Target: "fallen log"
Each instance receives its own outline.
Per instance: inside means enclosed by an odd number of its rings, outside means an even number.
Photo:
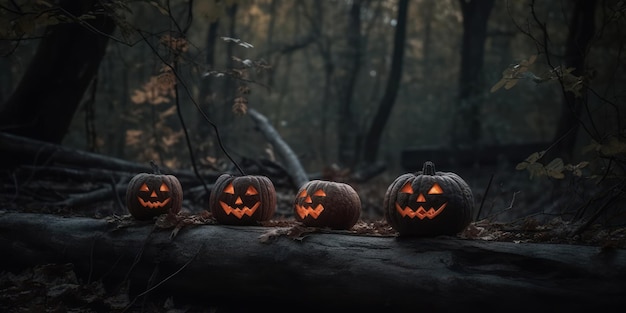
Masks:
[[[142,164],[122,159],[72,148],[60,145],[35,140],[28,138],[0,132],[0,154],[4,160],[0,164],[0,169],[7,169],[14,170],[19,167],[19,171],[36,173],[41,172],[42,174],[58,172],[62,167],[69,167],[68,172],[72,170],[76,171],[81,170],[88,172],[92,175],[104,175],[105,179],[124,177],[146,172],[151,174],[152,168],[148,163]],[[192,171],[181,169],[164,169],[164,173],[176,175],[180,180],[193,182],[199,184],[199,179]],[[70,175],[80,175],[77,173],[63,173],[63,176]],[[219,173],[212,173],[211,179],[218,177]]]
[[[270,236],[284,233],[284,228],[207,225],[182,228],[173,239],[171,230],[155,228],[152,222],[124,225],[106,220],[38,214],[0,212],[0,248],[2,269],[39,264],[44,262],[71,263],[91,277],[103,279],[122,278],[146,290],[149,280],[161,283],[152,292],[177,297],[186,297],[239,308],[290,312],[315,309],[409,312],[457,312],[470,310],[516,312],[557,308],[563,312],[597,312],[626,305],[626,251],[622,249],[604,249],[590,246],[497,242],[466,240],[449,237],[418,239],[350,235],[339,232],[314,233],[295,239],[284,235]]]

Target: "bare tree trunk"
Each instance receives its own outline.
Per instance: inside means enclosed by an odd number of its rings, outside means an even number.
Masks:
[[[96,14],[94,19],[83,20],[98,32],[76,22],[56,25],[48,27],[26,72],[15,90],[0,111],[0,128],[4,131],[38,140],[55,143],[61,142],[84,95],[96,74],[101,61],[105,53],[109,35],[114,31],[115,23],[104,13]],[[96,12],[98,1],[62,0],[59,6],[76,17],[91,11]]]
[[[461,67],[459,81],[458,108],[453,122],[452,141],[453,149],[461,146],[474,147],[480,142],[481,136],[480,110],[484,89],[484,81],[482,72],[484,53],[484,47],[487,36],[487,23],[495,0],[459,0],[463,17],[463,32],[461,52]]]
[[[317,49],[322,59],[324,77],[321,104],[320,134],[316,141],[316,146],[320,154],[320,161],[325,166],[330,160],[329,151],[333,149],[328,143],[328,138],[330,123],[328,122],[329,118],[329,104],[332,98],[332,79],[335,69],[335,65],[332,58],[331,47],[330,41],[324,38],[320,38],[324,28],[323,1],[314,1],[312,9],[313,12],[310,18],[313,30],[318,36],[316,43]],[[311,61],[311,58],[306,59]]]
[[[220,132],[222,141],[227,145],[237,135],[232,135],[232,125],[234,121],[234,115],[231,109],[236,95],[237,82],[230,78],[220,80],[215,89],[218,90],[215,105],[215,112],[217,116],[217,121],[221,121],[219,126],[223,131]],[[228,21],[226,33],[228,37],[237,38],[239,37],[236,33],[238,5],[235,1],[235,3],[227,7],[227,19]],[[235,65],[232,57],[236,55],[234,52],[235,45],[228,43],[226,47],[225,66],[228,69],[232,69]]]
[[[336,98],[338,102],[338,118],[337,125],[338,147],[338,159],[340,164],[345,167],[353,167],[357,157],[357,148],[359,133],[356,121],[352,107],[354,89],[361,64],[362,52],[361,17],[361,11],[362,5],[361,0],[353,0],[350,8],[347,27],[345,31],[346,36],[346,41],[342,51],[339,51],[339,63],[342,67],[340,71],[336,71],[335,84],[337,93]]]
[[[564,68],[574,67],[576,69],[571,73],[576,76],[583,76],[585,71],[585,58],[592,38],[595,32],[595,16],[596,0],[577,0],[574,6],[566,45],[565,62]],[[559,157],[568,163],[572,159],[578,131],[581,125],[581,111],[587,100],[587,95],[586,88],[583,84],[580,97],[575,96],[573,92],[565,92],[563,102],[561,113],[554,140],[555,144],[545,157],[547,161]]]
[[[363,159],[366,164],[371,164],[376,162],[382,134],[393,107],[395,101],[402,76],[402,69],[406,38],[406,30],[408,6],[408,0],[400,0],[398,6],[398,12],[393,51],[391,68],[384,95],[380,102],[378,109],[364,140]]]
[[[197,135],[196,141],[204,143],[196,151],[197,155],[203,154],[205,156],[215,152],[212,150],[217,150],[218,144],[215,138],[216,135],[211,125],[197,114],[194,114],[196,121]],[[215,87],[217,78],[206,76],[200,85],[199,105],[205,110],[209,116],[214,116],[216,109],[216,100],[217,88]],[[216,59],[215,54],[217,44],[218,34],[220,23],[219,19],[209,23],[206,41],[206,57],[205,55],[206,70],[209,71],[215,70]]]

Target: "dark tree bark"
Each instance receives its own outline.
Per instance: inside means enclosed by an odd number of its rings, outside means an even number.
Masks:
[[[376,162],[382,134],[395,102],[402,75],[402,70],[405,46],[406,38],[406,30],[408,6],[408,0],[400,0],[398,4],[398,13],[395,33],[391,68],[386,87],[385,92],[381,100],[377,111],[364,140],[363,161],[367,164],[371,164]]]
[[[596,0],[577,0],[574,5],[573,12],[570,22],[570,27],[566,45],[566,49],[564,63],[564,68],[574,67],[576,69],[571,73],[576,76],[583,76],[585,71],[585,58],[591,41],[595,32],[595,18]],[[571,161],[574,151],[578,131],[581,125],[581,111],[587,100],[587,96],[586,87],[583,85],[581,92],[581,97],[577,97],[571,92],[565,92],[564,95],[561,113],[554,140],[555,144],[547,153],[545,157],[547,161],[557,157],[561,158],[566,162]]]
[[[345,167],[352,167],[356,160],[358,151],[357,146],[359,134],[353,110],[353,96],[359,70],[361,66],[362,50],[361,19],[361,11],[362,5],[361,0],[353,0],[349,11],[348,22],[345,32],[346,36],[346,41],[342,51],[339,51],[339,64],[341,64],[341,70],[335,72],[336,99],[338,106],[337,134],[338,138],[338,160],[341,165]]]
[[[482,99],[481,95],[484,91],[484,80],[482,76],[482,72],[484,53],[484,47],[487,36],[487,23],[495,0],[459,0],[463,17],[463,32],[461,52],[461,66],[459,80],[458,107],[453,124],[452,139],[453,148],[463,145],[476,147],[481,137],[480,108]]]
[[[77,22],[61,24],[48,27],[27,70],[15,90],[0,111],[0,130],[47,142],[60,143],[65,135],[75,112],[85,92],[96,74],[100,63],[105,53],[109,35],[113,32],[115,25],[112,19],[104,14],[97,14],[95,19],[88,19],[81,22],[89,25],[91,29]],[[59,6],[74,16],[79,16],[90,11],[96,12],[99,1],[61,0]]]
[[[269,310],[276,312],[463,312],[472,307],[487,312],[540,312],[556,308],[563,312],[612,312],[626,304],[626,250],[559,244],[542,244],[462,240],[451,237],[412,239],[350,235],[341,232],[319,233],[305,233],[295,239],[287,236],[290,227],[203,225],[183,227],[174,238],[171,229],[159,228],[152,222],[115,221],[111,219],[70,218],[44,214],[8,213],[0,211],[0,254],[0,268],[5,269],[53,263],[72,263],[79,276],[103,281],[108,285],[130,285],[131,298],[153,285],[154,296],[174,297],[174,301],[185,296],[214,306],[221,305],[247,312]]]
[[[216,98],[217,88],[215,88],[216,82],[214,78],[210,76],[206,76],[200,86],[200,104],[208,114],[210,116],[214,116],[216,109]],[[206,41],[206,51],[205,62],[207,67],[207,71],[215,70],[216,59],[215,54],[218,38],[218,32],[220,24],[219,18],[218,19],[209,23]],[[197,136],[202,136],[197,139],[205,143],[212,142],[212,143],[206,145],[210,147],[217,147],[214,131],[210,124],[198,115],[195,115],[196,117]],[[197,154],[206,153],[206,151],[198,151]]]
[[[228,145],[234,138],[230,131],[226,131],[231,128],[235,117],[231,109],[237,95],[236,91],[238,82],[234,79],[228,78],[220,78],[214,81],[213,90],[215,91],[214,106],[215,120],[220,122],[219,126],[223,131],[220,132],[222,141]],[[227,6],[225,19],[220,19],[220,27],[225,26],[220,32],[226,33],[223,36],[240,39],[237,33],[237,17],[239,5],[235,2]],[[225,55],[225,68],[232,69],[236,67],[232,57],[236,55],[235,51],[236,45],[227,41]]]
[[[52,143],[48,143],[28,138],[6,133],[0,132],[0,154],[2,162],[0,162],[0,170],[12,170],[24,166],[30,166],[35,168],[44,169],[47,167],[66,166],[73,168],[91,169],[94,171],[101,170],[126,172],[134,174],[144,172],[151,173],[153,169],[147,164],[142,164],[100,154],[75,149]],[[181,179],[197,180],[197,177],[193,173],[186,170],[177,170],[176,175]]]
[[[321,36],[323,32],[324,26],[323,1],[314,1],[312,8],[313,13],[309,17],[311,27],[317,38],[315,42],[318,52],[322,58],[324,75],[323,88],[321,99],[321,118],[319,119],[320,127],[320,133],[315,142],[316,149],[320,151],[320,157],[322,164],[327,164],[330,158],[328,151],[332,149],[327,145],[329,129],[328,117],[329,107],[332,97],[332,79],[335,69],[335,65],[332,58],[331,47],[330,41]],[[307,57],[307,61],[313,58]]]

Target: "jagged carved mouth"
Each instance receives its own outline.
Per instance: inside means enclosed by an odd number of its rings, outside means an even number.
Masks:
[[[428,218],[429,219],[433,219],[442,212],[447,205],[447,201],[436,210],[432,207],[427,210],[422,206],[419,206],[415,211],[409,207],[402,208],[397,202],[395,205],[397,210],[403,218],[404,217],[414,218],[416,217],[420,219]]]
[[[222,201],[219,201],[219,203],[222,208],[227,215],[233,215],[240,219],[245,215],[250,216],[252,216],[260,205],[260,202],[255,203],[251,208],[244,206],[240,208],[234,208]]]
[[[320,204],[318,204],[314,209],[311,205],[306,207],[301,205],[296,205],[296,211],[299,216],[303,219],[308,216],[310,216],[314,219],[317,219],[321,213],[324,209],[324,207]]]
[[[157,208],[161,208],[168,204],[170,202],[171,198],[169,198],[163,201],[153,201],[147,200],[149,201],[144,200],[140,197],[137,197],[139,202],[143,207],[152,208],[152,209]]]

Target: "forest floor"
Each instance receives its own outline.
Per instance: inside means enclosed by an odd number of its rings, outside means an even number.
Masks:
[[[584,182],[576,178],[557,182],[542,178],[530,180],[525,172],[508,172],[495,175],[478,175],[468,172],[463,175],[474,192],[476,200],[480,205],[480,216],[457,236],[462,239],[473,240],[569,244],[596,246],[602,249],[626,249],[626,227],[624,223],[608,223],[615,215],[595,219],[593,223],[585,223],[585,218],[573,219],[576,215],[587,216],[591,213],[581,215],[581,211],[588,210],[593,214],[593,208],[583,205],[589,201],[579,193],[586,189]],[[101,282],[87,282],[77,276],[71,264],[43,264],[18,272],[0,271],[0,309],[4,312],[231,312],[238,312],[231,308],[181,303],[171,298],[143,297],[140,302],[130,298],[127,290],[119,290],[115,293],[107,292]],[[353,185],[362,198],[362,217],[351,230],[347,231],[352,235],[393,237],[398,235],[384,219],[381,206],[384,192],[395,177],[382,175],[364,183]],[[32,203],[15,204],[5,197],[0,200],[8,211],[40,212],[70,216],[85,216],[97,218],[115,218],[122,221],[131,221],[130,215],[115,215],[116,200],[106,201],[78,208],[43,206]],[[156,226],[166,228],[204,224],[216,224],[210,213],[204,209],[205,203],[192,202],[184,201],[184,208],[174,221],[160,218],[155,220]],[[261,224],[266,227],[285,227],[295,230],[292,234],[308,230],[292,217],[293,190],[286,188],[277,188],[278,209],[275,218]]]

